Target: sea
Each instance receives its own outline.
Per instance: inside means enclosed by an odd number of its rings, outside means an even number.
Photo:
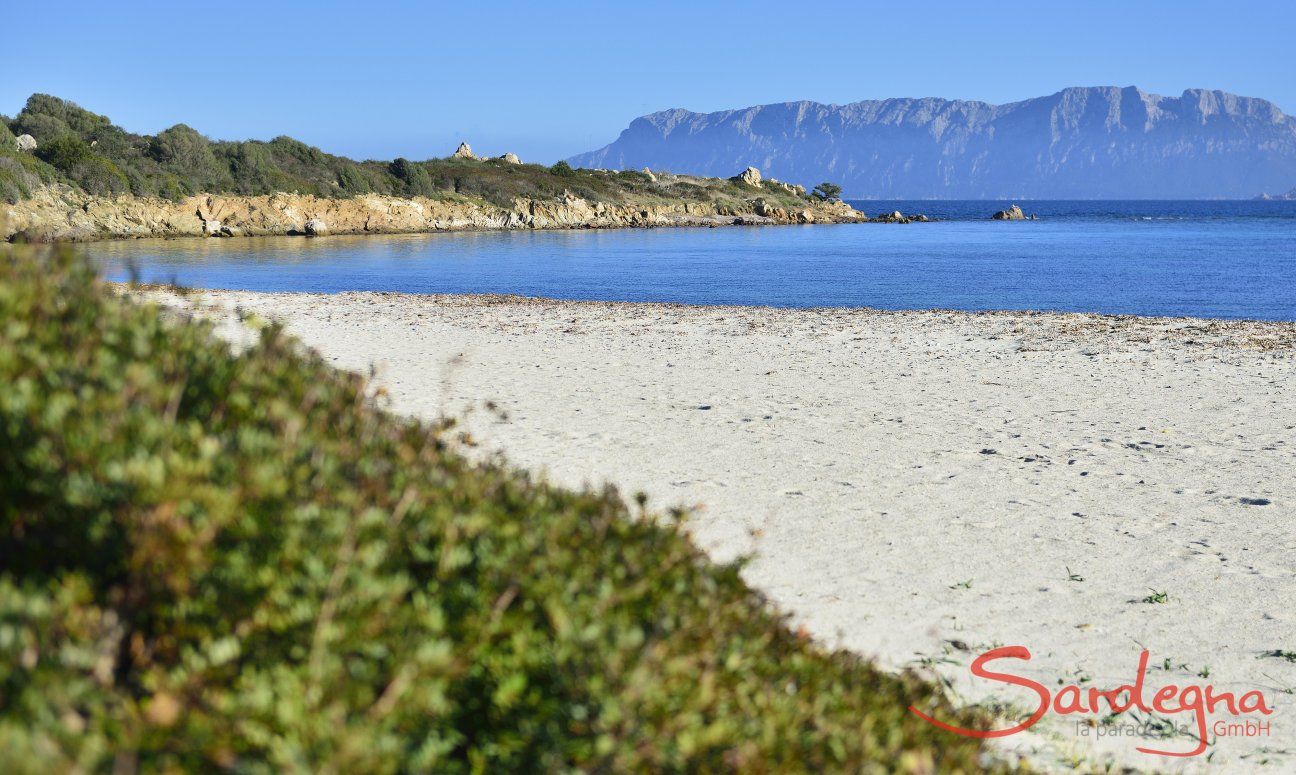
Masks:
[[[1037,310],[1296,321],[1296,201],[1019,201],[1037,220],[1001,223],[988,217],[1011,202],[975,201],[851,201],[869,215],[898,210],[935,219],[928,223],[456,233],[409,235],[110,241],[84,246],[109,279],[175,283],[199,288],[332,293],[347,291],[506,294],[573,300],[639,301],[792,307],[868,307],[886,309]]]

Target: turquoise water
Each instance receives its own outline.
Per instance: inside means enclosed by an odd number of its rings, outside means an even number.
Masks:
[[[936,223],[443,234],[400,236],[126,241],[90,244],[87,249],[109,277],[229,289],[330,292],[372,290],[424,293],[502,293],[555,298],[781,306],[864,306],[891,309],[1027,309],[1286,320],[1296,320],[1296,202],[1022,202],[1040,221],[992,222],[985,217],[1007,202],[854,202],[868,214],[897,209],[944,219]]]

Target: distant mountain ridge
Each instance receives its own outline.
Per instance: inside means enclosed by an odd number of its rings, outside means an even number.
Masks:
[[[1296,178],[1296,119],[1266,100],[1192,88],[1178,97],[1157,96],[1133,87],[1072,87],[1048,96],[1003,105],[936,98],[870,100],[840,106],[802,101],[707,113],[673,109],[636,118],[611,145],[568,159],[572,166],[621,169],[649,168],[713,176],[733,175],[750,164],[768,176],[809,186],[825,180],[841,183],[846,197],[891,199],[1132,198],[1252,198],[1257,191],[1286,190]]]

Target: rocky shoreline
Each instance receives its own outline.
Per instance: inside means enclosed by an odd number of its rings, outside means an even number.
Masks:
[[[353,234],[387,234],[462,231],[628,228],[866,222],[869,218],[843,202],[806,202],[804,207],[792,209],[772,205],[759,196],[746,201],[746,208],[680,200],[614,205],[590,201],[570,193],[556,200],[517,199],[510,209],[468,198],[404,198],[373,194],[344,199],[282,193],[265,196],[199,195],[176,201],[150,197],[89,195],[66,186],[48,186],[0,212],[0,239],[7,241],[92,241],[105,239]]]

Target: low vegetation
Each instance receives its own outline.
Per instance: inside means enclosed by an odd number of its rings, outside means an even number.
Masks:
[[[14,246],[0,256],[0,541],[0,771],[288,771],[732,770],[975,771],[986,765],[979,743],[940,731],[905,711],[911,702],[966,726],[985,722],[948,706],[933,686],[910,674],[891,675],[846,652],[830,653],[789,628],[740,577],[740,566],[710,564],[688,538],[678,516],[634,512],[613,492],[569,492],[500,465],[470,464],[446,440],[452,429],[396,419],[375,406],[363,378],[333,370],[270,324],[252,347],[233,352],[204,322],[183,320],[103,287],[84,263],[64,252],[32,253]]]
[[[535,164],[510,164],[501,159],[444,158],[427,160],[357,161],[332,155],[286,136],[266,141],[212,141],[181,123],[152,136],[129,133],[102,116],[51,95],[35,94],[13,120],[0,116],[0,198],[12,202],[26,197],[41,183],[61,182],[96,195],[128,194],[178,199],[199,193],[258,195],[286,192],[329,197],[349,197],[371,193],[408,197],[468,196],[507,208],[518,198],[553,199],[570,192],[591,201],[615,204],[686,198],[734,206],[758,193],[732,180],[666,177],[656,181],[642,172],[575,169],[563,162],[547,167]],[[788,208],[805,206],[806,197],[771,184],[759,192],[771,205]],[[34,154],[17,152],[14,136],[29,133],[39,144]]]

